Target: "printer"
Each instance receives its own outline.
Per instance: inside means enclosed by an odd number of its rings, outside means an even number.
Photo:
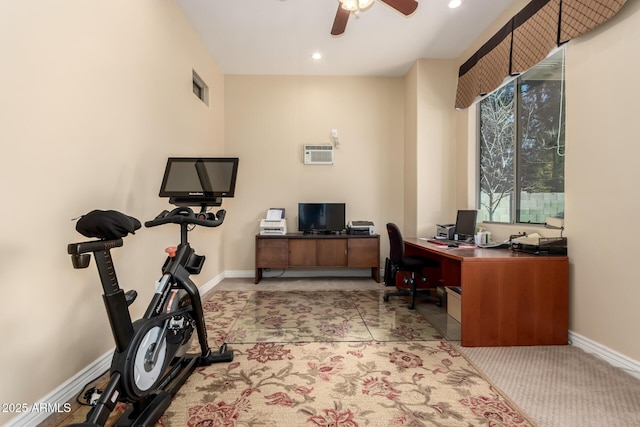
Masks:
[[[446,224],[444,225],[436,224],[437,228],[436,233],[436,239],[450,240],[454,240],[455,234],[455,224]]]
[[[261,220],[260,225],[260,235],[287,235],[287,228],[285,216],[285,210],[281,208],[270,208],[267,212],[266,218]]]
[[[287,231],[286,220],[284,219],[279,220],[275,221],[270,221],[263,218],[260,223],[260,235],[286,235]]]
[[[375,227],[373,222],[369,221],[349,221],[347,228],[348,234],[355,235],[371,235],[375,234]]]

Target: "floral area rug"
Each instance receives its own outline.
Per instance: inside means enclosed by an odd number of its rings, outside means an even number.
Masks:
[[[260,426],[287,427],[433,426],[444,427],[496,426],[537,426],[496,389],[451,345],[437,336],[416,310],[406,310],[406,300],[379,304],[383,292],[358,291],[354,298],[346,296],[356,292],[298,292],[214,291],[203,304],[211,346],[215,349],[225,341],[234,352],[234,361],[197,368],[179,391],[157,425],[169,427],[256,427]],[[77,411],[72,418],[80,421],[82,411]]]
[[[201,368],[192,374],[162,418],[162,425],[200,427],[227,426],[323,426],[348,427],[371,426],[536,426],[504,397],[415,310],[407,310],[408,298],[392,298],[387,302],[382,301],[383,290],[339,292],[333,291],[227,291],[213,292],[204,304],[205,315],[210,335],[219,344],[226,342],[235,352],[234,362]]]
[[[495,389],[446,342],[368,342],[304,343],[300,344],[264,343],[234,345],[235,359],[230,364],[213,365],[196,371],[178,394],[162,419],[162,425],[200,427],[227,426],[319,426],[327,427],[394,426],[533,426],[530,422]]]

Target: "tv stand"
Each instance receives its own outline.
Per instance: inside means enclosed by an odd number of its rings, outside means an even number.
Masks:
[[[315,230],[313,231],[304,231],[301,233],[305,236],[309,236],[314,235],[318,236],[318,235],[322,236],[333,235],[342,235],[344,231],[325,231]]]
[[[268,268],[280,269],[295,268],[323,268],[327,269],[370,268],[371,276],[376,282],[380,283],[380,246],[379,235],[313,234],[292,233],[283,236],[271,235],[257,235],[255,241],[255,284],[259,283],[263,276],[263,269]]]

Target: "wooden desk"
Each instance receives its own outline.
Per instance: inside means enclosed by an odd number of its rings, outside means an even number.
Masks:
[[[272,235],[257,235],[255,242],[255,284],[259,283],[263,276],[263,268],[269,268],[368,268],[371,272],[371,276],[376,282],[380,282],[380,235],[316,234],[307,234],[293,233],[282,236]]]
[[[442,281],[444,286],[458,286],[462,287],[461,308],[461,346],[567,345],[568,341],[569,264],[567,256],[541,256],[512,251],[508,249],[481,249],[474,247],[451,248],[415,238],[406,238],[405,243],[405,254],[421,256],[439,261],[441,266],[435,277],[428,278]]]

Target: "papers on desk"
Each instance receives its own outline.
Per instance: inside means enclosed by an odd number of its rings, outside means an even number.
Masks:
[[[512,238],[512,243],[514,243],[524,245],[530,245],[535,246],[539,245],[541,236],[537,233],[531,233],[531,234],[513,239]]]
[[[482,248],[492,248],[496,249],[501,248],[508,248],[509,246],[509,242],[508,240],[506,241],[498,242],[494,242],[482,243],[478,244],[477,247]]]
[[[536,233],[529,234],[531,235],[514,238],[511,242],[513,250],[528,253],[539,255],[567,255],[567,237],[543,237]]]

